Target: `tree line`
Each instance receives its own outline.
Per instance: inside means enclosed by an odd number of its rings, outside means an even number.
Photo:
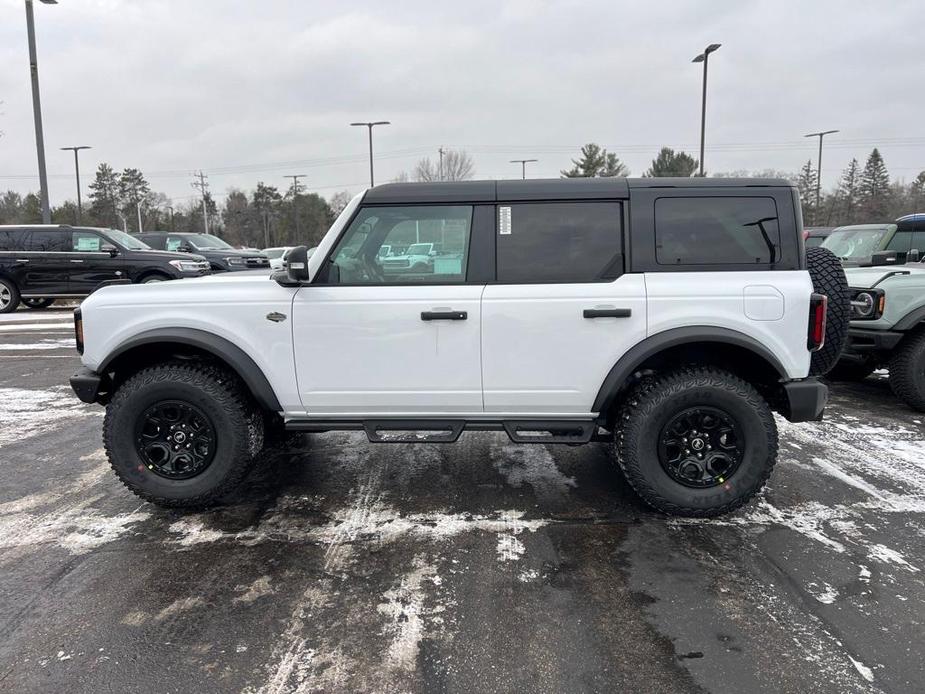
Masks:
[[[218,205],[206,187],[199,195],[175,204],[165,194],[155,191],[138,168],[125,168],[120,172],[104,162],[97,169],[89,188],[89,202],[83,205],[81,224],[121,229],[131,232],[154,229],[181,232],[202,232],[205,228],[203,207],[209,219],[209,230],[235,246],[262,247],[285,245],[317,245],[330,225],[350,200],[349,192],[338,192],[328,200],[296,183],[284,190],[260,181],[253,190],[229,189],[222,205]],[[881,153],[875,147],[862,166],[853,158],[834,187],[822,192],[816,207],[817,172],[811,159],[796,173],[773,170],[720,172],[707,174],[716,177],[770,177],[790,179],[800,190],[805,225],[827,226],[882,222],[925,208],[925,170],[910,183],[891,179]],[[415,181],[466,180],[472,178],[476,166],[471,156],[461,150],[442,150],[439,160],[423,158],[408,172],[400,172],[392,181]],[[561,173],[562,177],[605,177],[630,176],[630,170],[618,156],[595,143],[588,143]],[[662,146],[642,176],[648,177],[697,176],[699,161],[686,152]],[[41,212],[39,196],[8,191],[0,195],[0,224],[41,223]],[[52,209],[52,223],[75,224],[78,219],[76,202],[69,200]]]

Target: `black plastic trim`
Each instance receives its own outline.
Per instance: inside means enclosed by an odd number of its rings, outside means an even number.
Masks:
[[[904,332],[884,330],[875,330],[850,327],[848,331],[848,340],[844,348],[844,354],[892,351],[905,335]]]
[[[616,396],[623,388],[628,380],[643,362],[662,351],[685,344],[709,342],[734,345],[748,350],[760,357],[772,366],[782,379],[787,379],[786,370],[774,354],[756,340],[744,334],[729,329],[712,326],[689,326],[669,330],[653,335],[638,343],[624,354],[611,369],[604,381],[591,409],[604,415],[609,412]]]
[[[70,384],[75,394],[82,402],[89,403],[97,402],[102,380],[102,377],[94,371],[86,367],[81,367],[77,372],[70,377]]]
[[[203,350],[225,361],[244,382],[260,406],[271,411],[279,412],[283,410],[267,378],[249,355],[225,338],[197,329],[179,327],[155,329],[141,333],[121,344],[99,365],[98,372],[104,374],[115,359],[133,348],[145,345],[171,342],[192,346]]]
[[[910,312],[895,324],[892,329],[898,331],[906,331],[911,329],[925,320],[925,305]]]
[[[783,389],[788,402],[787,409],[783,414],[790,422],[818,421],[822,419],[823,412],[828,400],[828,387],[814,378],[809,378],[804,380],[785,383]]]

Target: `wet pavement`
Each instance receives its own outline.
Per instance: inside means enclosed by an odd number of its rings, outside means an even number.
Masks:
[[[925,420],[893,399],[882,375],[860,384],[835,386],[826,422],[781,426],[781,457],[766,492],[741,512],[709,522],[667,518],[644,508],[612,467],[606,446],[513,445],[501,434],[466,433],[456,445],[370,445],[360,433],[293,436],[289,447],[266,451],[241,490],[220,507],[204,513],[171,512],[143,503],[118,484],[100,449],[101,408],[78,403],[66,383],[79,361],[72,349],[68,313],[21,311],[0,319],[0,690],[14,692],[301,692],[324,691],[498,692],[619,691],[646,692],[911,692],[925,689]]]

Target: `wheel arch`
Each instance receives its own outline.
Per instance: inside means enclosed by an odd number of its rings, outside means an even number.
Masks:
[[[667,330],[648,337],[626,352],[613,366],[604,381],[595,399],[592,409],[605,419],[611,416],[618,398],[633,381],[633,375],[640,371],[673,365],[679,366],[688,361],[719,366],[735,373],[753,384],[763,386],[770,390],[788,378],[786,370],[781,362],[769,349],[752,337],[734,330],[713,326],[688,326]]]
[[[178,327],[155,329],[143,332],[122,343],[102,361],[95,371],[101,374],[115,373],[118,380],[120,374],[172,356],[191,358],[206,356],[222,363],[241,379],[261,408],[275,412],[283,411],[279,401],[270,383],[260,368],[248,354],[227,339],[199,329]]]
[[[137,275],[133,282],[137,284],[142,283],[151,276],[160,276],[165,278],[165,280],[170,280],[175,278],[169,274],[169,273],[161,269],[155,268],[146,268]]]
[[[907,331],[912,329],[921,323],[925,322],[925,306],[921,306],[908,313],[895,324],[892,328],[892,330],[899,331]]]

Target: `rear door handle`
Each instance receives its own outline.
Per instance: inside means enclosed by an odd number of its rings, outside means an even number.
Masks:
[[[82,263],[85,262],[81,259],[70,259],[70,262],[73,263]]]
[[[421,313],[421,321],[447,320],[467,320],[467,311],[425,311]]]
[[[16,262],[23,263],[28,263],[30,259],[26,258],[18,258],[17,257]]]
[[[616,318],[631,317],[631,309],[627,308],[613,308],[599,309],[584,309],[583,313],[583,317],[588,319],[601,318]]]

